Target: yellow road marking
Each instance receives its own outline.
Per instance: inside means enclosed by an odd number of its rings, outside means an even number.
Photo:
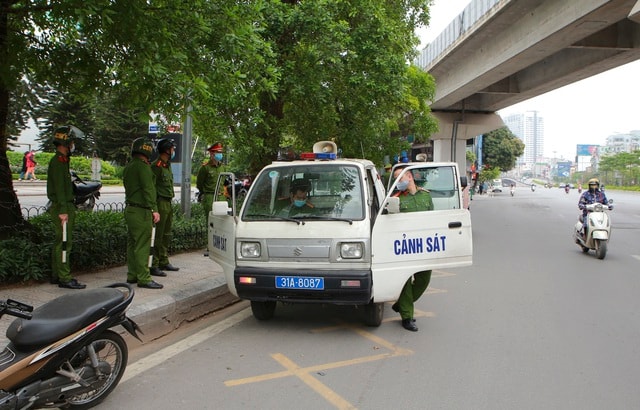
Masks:
[[[379,346],[386,348],[390,352],[373,355],[305,367],[301,367],[281,353],[270,354],[273,359],[287,370],[243,378],[224,381],[225,386],[232,387],[293,376],[297,377],[313,390],[339,410],[351,410],[356,408],[342,397],[317,379],[311,374],[328,370],[372,362],[393,357],[410,355],[414,353],[412,350],[401,348],[386,340],[351,324],[342,323],[334,326],[329,326],[312,330],[313,333],[321,333],[346,329],[350,330],[370,341]],[[435,313],[415,310],[415,317],[435,317]],[[444,277],[455,275],[442,271],[435,271],[438,273],[433,277]],[[426,293],[446,293],[446,290],[431,288]],[[382,322],[397,321],[397,318],[387,318]]]

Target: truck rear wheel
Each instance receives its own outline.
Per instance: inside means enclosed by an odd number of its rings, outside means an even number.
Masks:
[[[371,301],[364,307],[365,319],[365,325],[372,327],[378,327],[382,322],[384,311],[384,303],[375,303]]]
[[[256,319],[261,320],[268,320],[273,318],[276,306],[276,301],[251,301],[251,307],[253,315]]]

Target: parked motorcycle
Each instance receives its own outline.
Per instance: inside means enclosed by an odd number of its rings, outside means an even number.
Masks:
[[[582,251],[586,254],[590,250],[595,250],[596,257],[599,259],[604,259],[607,252],[607,246],[611,231],[610,220],[607,211],[613,209],[611,198],[606,205],[599,203],[590,204],[586,205],[587,215],[586,232],[583,232],[584,226],[583,227],[582,215],[580,215],[579,220],[576,224],[574,230],[574,240],[576,244],[581,247]]]
[[[95,206],[95,202],[100,196],[100,190],[102,186],[102,183],[97,181],[85,181],[79,177],[75,171],[71,171],[71,178],[73,183],[74,203],[79,210],[88,211],[92,211]]]
[[[0,302],[0,317],[5,314],[17,317],[8,328],[6,334],[10,342],[0,354],[0,410],[52,407],[79,409],[91,408],[104,400],[118,384],[126,368],[128,357],[128,348],[123,338],[111,328],[121,325],[125,330],[139,340],[138,332],[142,333],[139,327],[124,314],[134,298],[134,290],[129,284],[118,283],[102,288],[88,290],[59,297],[37,308],[9,299]]]

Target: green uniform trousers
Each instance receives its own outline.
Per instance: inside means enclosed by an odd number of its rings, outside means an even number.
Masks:
[[[51,277],[54,281],[56,279],[62,282],[67,282],[72,279],[70,260],[70,255],[72,247],[73,237],[73,233],[75,222],[75,207],[68,207],[67,237],[66,250],[66,262],[62,263],[63,239],[63,232],[62,223],[58,215],[60,214],[59,206],[52,205],[49,211],[53,221],[53,226],[55,235],[52,250],[52,272]]]
[[[134,279],[139,284],[146,284],[152,281],[148,265],[148,260],[150,253],[151,238],[153,223],[151,210],[138,207],[127,206],[124,211],[125,220],[128,229],[127,244],[127,263],[128,267],[127,280],[133,281]]]
[[[169,264],[168,253],[168,249],[170,245],[171,237],[172,217],[173,219],[172,205],[170,200],[160,198],[157,202],[158,212],[160,215],[160,219],[156,226],[156,230],[154,248],[154,257],[152,265],[154,267],[165,266]]]
[[[202,203],[205,214],[205,219],[208,221],[209,214],[212,208],[212,205],[214,201],[214,194],[212,193],[205,193],[203,196]]]
[[[414,302],[418,300],[426,290],[430,281],[432,270],[416,272],[412,277],[408,279],[403,288],[397,301],[398,308],[402,319],[412,319],[414,316]]]

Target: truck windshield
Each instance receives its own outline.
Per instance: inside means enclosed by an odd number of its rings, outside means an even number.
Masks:
[[[281,166],[269,168],[260,173],[254,182],[250,194],[245,201],[242,217],[243,221],[278,220],[285,218],[304,219],[308,221],[331,220],[364,220],[364,207],[362,187],[363,179],[357,167],[343,164],[329,164],[325,162],[320,164],[285,164]]]

